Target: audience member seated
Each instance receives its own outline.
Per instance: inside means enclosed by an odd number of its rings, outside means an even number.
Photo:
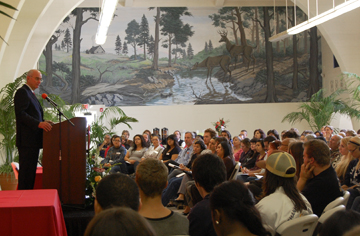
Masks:
[[[179,146],[176,136],[173,134],[171,135],[169,135],[167,139],[167,145],[163,152],[161,158],[160,156],[160,160],[161,160],[165,163],[169,162],[171,160],[175,161],[178,157],[179,152],[180,154],[181,149]]]
[[[233,149],[234,157],[235,161],[239,161],[240,159],[241,154],[243,151],[243,149],[241,147],[241,138],[238,136],[234,136],[233,139]]]
[[[259,139],[263,139],[267,136],[266,135],[262,129],[256,129],[254,132],[254,134],[253,138]]]
[[[345,177],[346,172],[349,165],[352,160],[354,160],[354,158],[351,153],[348,149],[348,142],[350,141],[351,137],[346,137],[341,139],[341,142],[339,147],[339,151],[341,155],[342,155],[340,160],[335,169],[336,172],[340,182],[341,187],[342,186],[344,185]]]
[[[100,163],[105,167],[111,167],[110,173],[122,172],[123,174],[126,170],[126,166],[124,160],[124,158],[127,152],[125,148],[121,145],[121,139],[118,135],[114,135],[112,140],[113,144],[113,146],[108,150],[106,158]]]
[[[245,182],[252,180],[250,179],[255,179],[253,178],[248,179],[248,177],[255,177],[255,174],[262,174],[265,172],[261,167],[257,166],[257,162],[263,161],[266,155],[266,152],[264,148],[264,143],[262,139],[261,139],[256,142],[256,146],[255,147],[258,154],[259,152],[259,155],[257,159],[256,160],[255,165],[253,168],[249,169],[244,168],[243,167],[242,172],[248,174],[248,176],[242,175],[244,183]]]
[[[277,139],[275,137],[270,135],[271,136],[268,136],[263,140],[264,144],[264,148],[266,152],[267,152],[269,148],[269,144]]]
[[[136,211],[138,211],[140,203],[139,200],[139,190],[134,180],[127,176],[123,174],[110,174],[112,175],[105,176],[99,183],[96,189],[96,195],[94,205],[95,214],[99,213],[103,210],[108,209],[114,207],[128,207]]]
[[[241,147],[243,151],[241,154],[239,161],[241,164],[242,168],[245,168],[250,169],[255,166],[255,164],[256,158],[252,158],[254,153],[254,152],[251,148],[250,140],[248,138],[244,138],[241,142]]]
[[[164,148],[160,145],[160,137],[158,135],[154,134],[153,134],[151,138],[152,142],[153,145],[148,148],[150,149],[147,150],[142,158],[145,159],[147,158],[160,159],[160,157],[162,154]]]
[[[325,137],[321,136],[319,136],[314,139],[320,140],[326,143],[327,144]]]
[[[247,138],[247,130],[241,130],[240,134],[239,135],[242,139]]]
[[[269,144],[269,149],[267,153],[268,156],[275,152],[276,150],[277,152],[280,145],[281,145],[281,141],[280,140],[276,140],[270,143]]]
[[[154,231],[146,220],[135,211],[128,208],[117,207],[110,209],[106,210],[97,215],[90,221],[84,234],[84,236],[104,236],[102,235],[111,236],[115,236],[119,235],[126,236],[155,236]]]
[[[210,194],[216,186],[220,184],[226,180],[226,170],[224,162],[220,158],[213,154],[204,154],[199,157],[194,161],[192,171],[195,182],[196,187],[203,198],[203,200],[199,202],[192,208],[188,217],[189,221],[189,234],[192,236],[216,236],[212,221],[211,215],[210,202]]]
[[[168,177],[169,183],[167,187],[163,190],[162,198],[162,202],[164,206],[168,205],[171,199],[174,199],[179,193],[179,197],[175,200],[178,201],[185,201],[184,196],[186,189],[186,183],[191,180],[192,180],[192,176],[189,174],[179,177],[175,177],[178,175],[184,173],[184,171],[189,172],[191,171],[192,164],[193,162],[201,153],[206,148],[204,142],[202,141],[196,141],[193,148],[193,153],[191,158],[189,162],[186,166],[182,164],[179,165],[180,169],[175,169],[170,173]],[[181,186],[181,191],[180,189]]]
[[[270,155],[266,161],[266,171],[263,183],[263,195],[264,197],[256,206],[260,213],[264,224],[266,224],[275,230],[283,223],[290,220],[300,217],[302,215],[312,214],[311,206],[304,196],[300,194],[296,186],[295,178],[296,170],[296,163],[293,157],[289,154],[285,152],[280,152]]]
[[[299,179],[300,175],[301,167],[304,161],[303,159],[303,155],[304,149],[303,142],[296,141],[289,144],[289,155],[290,153],[293,157],[296,163],[296,172],[295,177],[296,175],[296,181]]]
[[[172,163],[176,165],[180,165],[181,164],[186,165],[189,163],[193,149],[193,144],[195,137],[195,135],[191,132],[186,132],[185,135],[185,148],[181,150],[178,156],[175,160],[176,161],[170,161],[168,162]]]
[[[325,138],[327,143],[329,144],[331,138],[333,134],[333,130],[334,130],[333,126],[327,125],[324,130],[325,130],[325,133],[324,138]]]
[[[345,133],[347,137],[353,137],[357,136],[357,133],[353,130],[347,130]]]
[[[139,187],[142,206],[139,211],[140,215],[146,218],[156,233],[157,236],[180,235],[188,235],[189,223],[187,219],[163,206],[161,199],[162,190],[167,186],[167,178],[168,172],[167,168],[160,160],[150,159],[146,159],[139,164],[136,171],[136,182]]]
[[[132,146],[133,142],[133,141],[129,139],[130,135],[129,131],[127,130],[123,130],[122,133],[122,137],[124,134],[125,138],[125,143],[124,145],[127,150]],[[127,147],[128,145],[128,149]]]
[[[98,144],[98,148],[99,154],[100,157],[105,158],[105,152],[109,144],[110,144],[111,138],[109,134],[106,134],[104,137],[104,141],[102,143]]]
[[[268,136],[272,136],[276,138],[278,140],[280,140],[280,137],[278,131],[274,130],[276,129],[272,129],[268,131],[267,134]]]
[[[231,142],[232,142],[232,138],[230,132],[228,130],[224,130],[222,131],[221,132],[221,136],[225,138]]]
[[[186,215],[190,212],[190,207],[189,207],[185,197],[187,184],[189,181],[193,180],[192,175],[186,173],[183,177],[181,181],[181,183],[177,193],[179,194],[177,199],[174,201],[185,201],[184,204],[185,208],[183,214]],[[201,141],[197,141],[194,145],[194,153],[191,159],[191,160],[187,166],[180,166],[181,169],[185,171],[190,172],[192,167],[192,164],[196,158],[200,156],[202,151],[206,148],[204,143]]]
[[[297,133],[297,128],[296,130],[293,128],[291,128],[291,129],[287,131],[282,135],[282,139],[290,138],[299,139],[300,139],[300,136],[298,132]]]
[[[304,163],[301,167],[300,177],[297,183],[297,186],[299,190],[311,204],[314,214],[320,217],[324,209],[327,205],[338,197],[342,195],[336,173],[330,163],[330,151],[325,142],[316,139],[304,143],[304,155],[303,153]]]
[[[296,139],[292,138],[284,138],[281,143],[281,144],[278,148],[278,150],[285,152],[288,152],[289,146],[290,143],[292,142],[296,142]]]
[[[138,134],[134,136],[133,140],[133,144],[128,151],[124,159],[126,162],[127,170],[127,174],[131,174],[135,172],[136,168],[136,167],[141,160],[147,150],[146,144],[143,136],[139,134]]]
[[[256,208],[247,188],[239,181],[232,180],[224,183],[216,187],[210,197],[210,203],[213,226],[218,236],[243,235],[256,235],[260,236],[271,235],[264,229],[259,212]]]
[[[216,133],[213,129],[209,128],[205,130],[204,133],[204,142],[207,147],[208,147],[209,143],[212,138],[216,138],[217,134]]]
[[[309,134],[305,136],[305,138],[304,142],[305,142],[315,139],[317,136],[314,134]]]
[[[218,156],[222,159],[225,165],[227,174],[227,179],[229,179],[233,171],[235,166],[235,162],[233,158],[230,155],[230,150],[231,148],[228,142],[227,141],[223,141],[217,145],[216,152]]]
[[[179,146],[181,147],[185,147],[186,144],[185,144],[184,140],[181,140],[181,132],[179,130],[175,130],[173,134],[175,135],[178,141]]]
[[[150,141],[151,133],[149,136],[148,132],[143,131],[145,132],[142,134],[142,135],[145,141],[145,147],[148,148],[151,146],[151,139]]]
[[[319,131],[315,131],[314,133],[317,137],[322,136],[323,136],[322,132],[318,130]]]
[[[360,213],[351,210],[348,210],[344,211],[340,211],[336,212],[327,219],[319,228],[319,236],[333,236],[337,235],[341,236],[352,230],[354,228],[360,225]],[[354,235],[358,235],[360,234],[356,234]]]
[[[122,135],[121,138],[122,142],[122,146],[125,147],[126,151],[127,150],[131,147],[130,146],[127,142],[126,137],[126,135]]]
[[[340,157],[341,157],[339,150],[340,142],[342,138],[340,135],[333,135],[330,140],[329,142],[329,146],[331,150],[330,151],[330,160],[333,168],[336,168],[337,163],[340,161]]]
[[[359,163],[360,155],[360,138],[358,137],[353,137],[349,140],[348,145],[348,149],[354,158],[354,160],[350,162],[345,175],[344,185],[341,187],[345,190],[349,191],[350,193],[350,197],[347,205],[347,209],[351,209],[353,203],[356,197],[360,196],[360,161]]]
[[[105,151],[104,156],[105,158],[107,155],[107,153],[111,146],[112,147],[114,145],[113,142],[115,136],[116,136],[118,135],[113,135],[110,140],[110,142]]]

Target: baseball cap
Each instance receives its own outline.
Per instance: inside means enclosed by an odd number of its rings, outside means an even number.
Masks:
[[[293,156],[286,152],[279,152],[272,154],[267,158],[266,163],[266,169],[272,173],[278,176],[288,178],[294,177],[296,173],[296,163],[293,157]],[[288,170],[293,169],[293,172]]]

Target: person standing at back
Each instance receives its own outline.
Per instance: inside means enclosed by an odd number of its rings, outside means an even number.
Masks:
[[[40,148],[42,148],[43,142],[43,129],[47,132],[52,129],[52,121],[44,121],[43,116],[43,110],[34,92],[40,85],[42,81],[42,74],[37,70],[33,69],[28,72],[26,78],[27,82],[16,92],[14,99],[16,122],[16,143],[19,153],[19,163],[20,167],[19,169],[18,190],[33,189],[35,180],[38,157]]]

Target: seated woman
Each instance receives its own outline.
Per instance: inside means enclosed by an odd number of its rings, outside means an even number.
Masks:
[[[151,140],[153,145],[147,150],[142,158],[147,158],[160,159],[162,152],[164,148],[160,145],[160,137],[158,135],[154,134],[153,133]]]
[[[130,147],[124,159],[126,163],[127,169],[127,173],[124,174],[131,174],[135,172],[136,168],[136,167],[141,160],[147,150],[146,146],[145,141],[142,135],[138,134],[134,136],[133,141],[132,147]]]
[[[346,172],[344,181],[344,185],[342,185],[342,189],[346,191],[346,190],[350,192],[350,195],[347,206],[347,209],[351,209],[353,203],[355,198],[359,196],[360,196],[360,192],[358,190],[360,187],[360,161],[359,163],[360,155],[360,138],[358,137],[351,137],[349,141],[347,146],[349,151],[354,158],[354,160],[350,162]]]
[[[107,153],[110,148],[110,147],[114,146],[113,141],[115,136],[116,136],[118,135],[113,135],[110,140],[110,144],[108,146],[105,151],[104,157],[108,156],[107,155]]]
[[[176,169],[171,173],[175,173],[173,177],[174,178],[169,178],[168,186],[164,190],[162,194],[162,202],[165,207],[169,202],[171,198],[172,199],[175,198],[177,193],[179,193],[179,195],[176,201],[184,201],[185,199],[184,195],[186,190],[186,183],[191,180],[192,180],[192,176],[188,174],[184,174],[186,175],[179,177],[175,176],[186,171],[188,172],[191,171],[192,164],[195,159],[199,156],[200,156],[202,151],[206,149],[204,142],[199,140],[195,142],[193,149],[193,154],[188,164],[185,166],[182,164],[179,165],[180,169]]]
[[[163,161],[164,165],[165,164],[169,162],[174,161],[177,159],[179,152],[180,154],[181,149],[179,146],[176,136],[173,134],[172,134],[168,136],[167,141],[167,146],[164,150],[160,158],[159,159]]]
[[[148,222],[140,215],[135,211],[129,208],[123,207],[117,207],[108,209],[101,212],[92,219],[88,225],[84,234],[84,236],[103,236],[101,235],[114,236],[119,235],[126,236],[130,236],[134,235],[141,236],[154,236],[156,235]]]
[[[252,138],[260,139],[264,139],[266,136],[265,132],[261,129],[256,129],[254,132],[254,137]]]
[[[241,153],[242,155],[243,150],[241,146],[241,138],[238,136],[234,136],[233,139],[233,149],[234,157],[235,161],[239,161],[240,157]]]
[[[241,166],[246,168],[249,169],[255,166],[255,164],[256,158],[252,158],[254,154],[254,152],[251,148],[251,144],[249,139],[247,138],[246,138],[241,141],[241,147],[243,151],[241,154],[239,161],[241,164]]]
[[[296,175],[296,180],[298,180],[300,176],[301,166],[303,163],[304,162],[303,157],[303,153],[304,149],[303,142],[293,142],[289,143],[289,153],[294,157],[296,164],[296,172],[295,177]]]
[[[256,206],[262,217],[263,223],[271,227],[275,230],[283,223],[290,220],[300,217],[302,215],[312,214],[311,205],[303,195],[297,189],[295,180],[296,168],[296,164],[294,158],[289,154],[285,152],[278,152],[269,156],[266,161],[266,171],[263,184],[263,195],[264,197]]]
[[[235,166],[235,162],[233,158],[231,157],[230,156],[230,150],[231,148],[228,142],[227,141],[223,141],[218,144],[216,149],[216,153],[224,162],[226,169],[227,175],[227,179],[229,179],[233,171]]]
[[[262,221],[259,212],[254,205],[253,199],[251,197],[248,190],[244,184],[239,181],[232,180],[223,183],[216,187],[210,197],[210,205],[213,225],[217,235],[219,236],[242,235],[257,235],[259,236],[272,235],[266,231],[262,224]]]
[[[264,148],[265,147],[264,143],[262,139],[261,139],[257,141],[255,147],[258,154],[259,152],[259,155],[256,160],[255,165],[254,167],[250,169],[244,168],[243,167],[242,172],[248,174],[249,177],[255,177],[255,174],[262,174],[262,170],[260,167],[256,166],[256,163],[260,161],[264,160],[265,156],[266,156],[266,152]],[[245,182],[249,180],[248,179],[244,179]]]
[[[340,182],[341,187],[343,184],[344,186],[345,175],[348,167],[351,161],[355,159],[354,158],[347,148],[348,143],[351,138],[352,137],[344,137],[346,138],[342,138],[340,143],[339,150],[342,156],[335,169],[336,172]]]
[[[145,147],[148,148],[151,146],[151,143],[150,140],[151,142],[150,137],[151,137],[149,133],[145,131],[147,131],[146,129],[142,135],[145,141]]]

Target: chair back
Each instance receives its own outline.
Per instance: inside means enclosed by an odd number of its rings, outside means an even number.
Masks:
[[[325,208],[322,213],[323,214],[327,211],[334,208],[335,207],[339,206],[340,205],[344,205],[344,201],[345,201],[343,197],[339,197],[337,198],[333,201],[328,204]]]
[[[18,179],[18,173],[19,175],[18,168],[19,164],[14,162],[12,162],[11,165],[16,179]]]
[[[344,196],[343,194],[344,202],[344,206],[346,207],[350,196],[350,192],[348,191],[344,191]]]
[[[313,232],[314,231],[318,221],[318,217],[314,214],[303,216],[302,216],[298,218],[284,222],[276,229],[276,233],[282,236],[312,236]]]
[[[240,170],[241,164],[240,162],[236,162],[235,167],[229,179],[230,180],[236,180]]]
[[[323,223],[333,214],[336,212],[345,210],[345,206],[344,205],[340,205],[338,206],[333,208],[327,211],[321,215],[318,221],[318,222],[322,224]]]

